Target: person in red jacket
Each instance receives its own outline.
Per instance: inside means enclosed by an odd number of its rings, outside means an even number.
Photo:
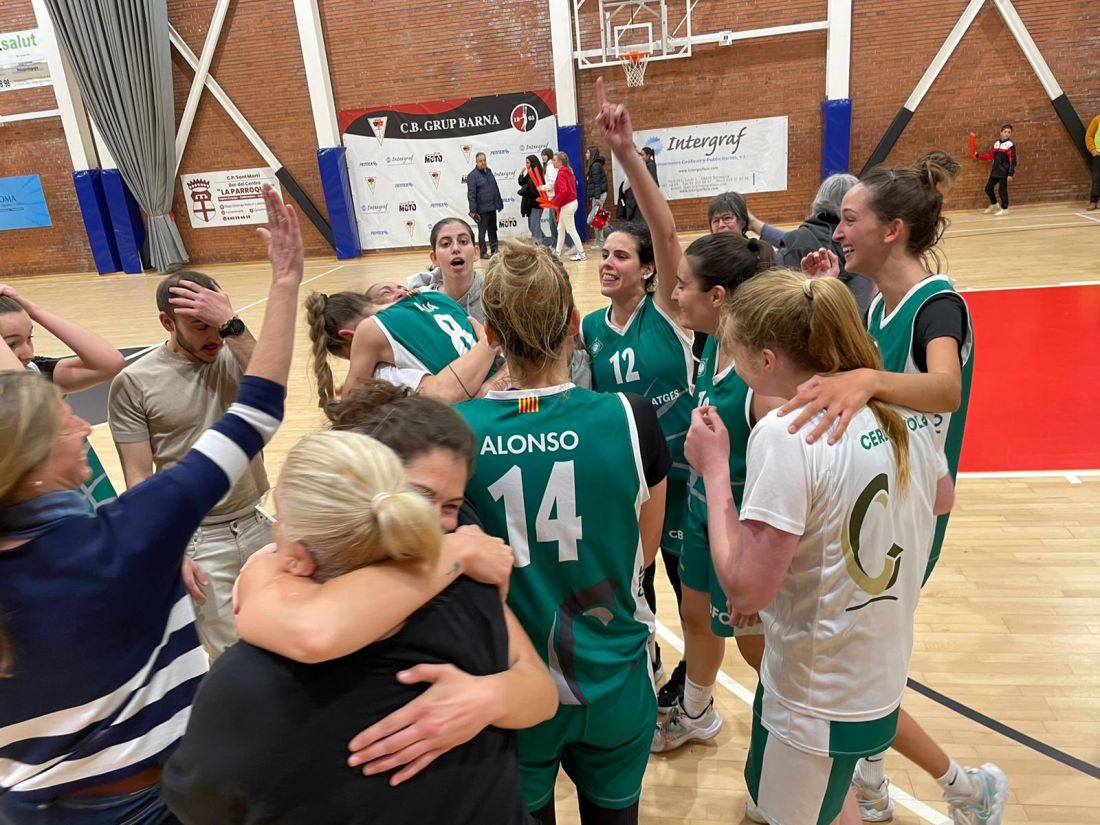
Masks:
[[[558,230],[555,254],[561,258],[566,232],[572,240],[576,250],[570,259],[576,261],[582,261],[587,259],[575,222],[575,217],[578,207],[576,180],[566,153],[558,151],[553,157],[553,163],[558,172],[554,184],[554,204],[558,210]]]
[[[995,141],[989,152],[977,155],[977,160],[992,161],[992,167],[985,191],[991,205],[985,209],[985,213],[1000,216],[1008,214],[1009,203],[1008,198],[1008,182],[1014,175],[1017,164],[1017,148],[1012,140],[1013,126],[1006,123],[1001,128],[999,140]],[[999,185],[1000,205],[994,192]]]

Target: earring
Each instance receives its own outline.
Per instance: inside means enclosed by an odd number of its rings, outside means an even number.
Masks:
[[[31,486],[37,488],[44,486],[44,481],[40,480],[36,480],[31,482]]]

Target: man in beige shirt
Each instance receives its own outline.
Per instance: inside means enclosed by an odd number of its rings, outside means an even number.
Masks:
[[[239,383],[256,342],[234,313],[228,297],[213,279],[198,272],[182,271],[166,277],[157,288],[157,300],[160,322],[169,335],[167,342],[123,370],[112,382],[109,395],[109,423],[128,489],[179,462],[201,434],[216,422],[237,397]],[[212,661],[237,640],[230,592],[247,557],[271,541],[268,523],[254,509],[269,488],[261,453],[207,517],[193,537],[183,567],[183,581],[195,605],[198,633]]]

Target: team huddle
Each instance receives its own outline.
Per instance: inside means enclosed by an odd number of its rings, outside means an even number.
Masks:
[[[724,724],[713,695],[729,636],[759,676],[744,774],[751,821],[784,825],[887,821],[894,814],[882,757],[892,745],[937,779],[955,823],[1001,823],[1008,782],[996,765],[962,769],[902,709],[919,593],[938,560],[952,503],[974,363],[974,335],[965,303],[936,267],[943,199],[959,167],[942,152],[827,188],[833,242],[791,263],[795,237],[773,245],[746,234],[754,222],[740,194],[719,195],[708,214],[713,231],[682,249],[671,210],[636,149],[628,111],[606,100],[600,81],[597,128],[633,191],[643,221],[614,226],[604,235],[598,285],[609,305],[581,318],[564,263],[542,244],[505,240],[480,272],[473,231],[462,218],[440,220],[430,233],[432,270],[400,283],[305,299],[319,403],[332,425],[293,446],[275,486],[271,550],[254,554],[227,588],[221,609],[243,641],[234,644],[202,631],[214,668],[199,674],[178,566],[185,547],[212,507],[239,519],[232,491],[262,492],[252,461],[280,423],[303,259],[295,212],[267,190],[272,286],[262,332],[238,372],[239,398],[165,468],[91,515],[66,497],[87,472],[77,463],[59,475],[54,447],[22,456],[2,474],[16,480],[0,490],[0,604],[9,617],[0,649],[0,745],[17,754],[14,771],[0,776],[0,823],[17,822],[70,792],[144,773],[142,823],[378,822],[553,823],[559,770],[573,780],[584,825],[636,824],[650,756],[716,737]],[[89,686],[94,708],[66,742],[35,752],[42,674],[70,643],[45,632],[33,555],[50,542],[84,541],[125,544],[124,575],[147,594],[146,626],[115,683],[132,679],[132,692]],[[4,406],[3,443],[41,428],[43,443],[87,432],[42,375],[3,373]],[[656,556],[676,599],[686,649],[668,679],[654,633]],[[157,742],[123,764],[91,740],[105,735],[120,747],[141,715],[157,715]],[[123,464],[142,427],[111,421]],[[338,392],[328,358],[350,361]],[[112,412],[141,405],[112,388]],[[868,279],[875,289],[865,313],[856,304]],[[72,624],[89,620],[73,605],[62,608]],[[118,618],[111,633],[137,633]]]

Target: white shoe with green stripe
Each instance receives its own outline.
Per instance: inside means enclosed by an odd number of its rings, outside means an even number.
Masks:
[[[889,794],[889,780],[883,780],[882,784],[876,788],[865,784],[855,777],[852,782],[852,788],[854,792],[860,809],[861,819],[865,822],[886,822],[892,820],[894,815],[894,807]]]
[[[1001,825],[1008,792],[1008,780],[1002,770],[994,763],[987,763],[978,768],[968,768],[967,771],[973,791],[969,797],[962,799],[954,799],[945,795],[954,825]]]

